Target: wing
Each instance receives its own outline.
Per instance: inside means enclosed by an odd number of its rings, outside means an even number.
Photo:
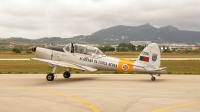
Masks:
[[[44,59],[38,58],[30,58],[31,60],[35,60],[45,62],[50,64],[59,66],[68,68],[72,68],[82,70],[92,71],[96,71],[97,69],[86,66],[85,66],[78,64],[69,62],[57,61]]]

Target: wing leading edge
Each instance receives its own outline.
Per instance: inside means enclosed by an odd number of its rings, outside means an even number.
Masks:
[[[54,65],[68,68],[72,68],[82,70],[92,71],[96,71],[97,69],[86,66],[85,66],[78,64],[69,62],[71,63],[68,62],[58,61],[44,59],[38,58],[30,58],[31,60],[35,60],[44,62]]]

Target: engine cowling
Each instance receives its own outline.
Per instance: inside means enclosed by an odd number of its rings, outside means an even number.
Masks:
[[[38,47],[32,46],[34,47],[30,47],[30,49],[32,52],[36,52],[36,48]]]

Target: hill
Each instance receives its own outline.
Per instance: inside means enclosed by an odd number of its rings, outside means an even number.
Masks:
[[[14,38],[8,38],[7,40],[10,42],[24,42],[28,43],[47,44],[52,43],[65,44],[70,42],[88,44],[98,44],[102,45],[109,44],[117,44],[122,42],[139,41],[150,41],[158,43],[181,43],[194,44],[198,42],[200,42],[200,32],[190,31],[186,31],[180,30],[175,27],[171,26],[168,26],[157,28],[154,27],[149,24],[143,24],[145,25],[137,26],[126,26],[120,25],[100,30],[91,34],[92,35],[82,35],[76,36],[72,38],[67,38],[53,37],[49,38],[47,37],[38,39],[34,39]]]
[[[200,32],[189,31],[185,31],[179,30],[175,27],[171,26],[162,27],[160,28],[156,28],[152,26],[149,24],[144,24],[146,25],[136,26],[134,27],[130,26],[126,26],[118,25],[120,26],[110,27],[111,28],[101,30],[94,33],[89,36],[91,39],[89,40],[97,40],[101,43],[117,43],[121,42],[138,41],[150,41],[158,43],[185,43],[190,44],[198,42],[200,42]]]

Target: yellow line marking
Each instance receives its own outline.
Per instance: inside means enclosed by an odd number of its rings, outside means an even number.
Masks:
[[[79,98],[72,96],[69,95],[64,93],[54,91],[42,89],[32,88],[23,87],[19,87],[5,86],[0,85],[2,87],[7,88],[11,88],[25,90],[30,90],[40,92],[52,94],[65,97],[69,98],[73,100],[75,100],[81,103],[82,103],[87,106],[91,109],[94,111],[92,112],[100,112],[100,110],[91,104]]]
[[[200,101],[194,101],[196,102],[191,102],[177,105],[167,107],[156,110],[152,111],[153,112],[161,112],[167,110],[174,109],[172,108],[177,108],[185,106],[195,105],[196,104],[200,104]]]

